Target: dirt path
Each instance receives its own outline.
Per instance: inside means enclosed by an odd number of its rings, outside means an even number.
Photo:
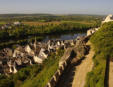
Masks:
[[[109,69],[109,87],[113,87],[113,62],[110,62]]]
[[[81,60],[76,64],[70,63],[70,64],[63,73],[60,78],[56,86],[57,87],[84,87],[86,76],[89,71],[91,71],[92,67],[93,67],[93,63],[92,58],[94,54],[93,49],[92,51],[92,46],[91,48],[88,55],[86,55],[86,58],[82,60]],[[88,42],[87,45],[90,45],[90,42]]]
[[[76,66],[75,74],[74,79],[72,85],[72,87],[84,87],[86,78],[88,72],[90,72],[93,66],[93,63],[92,58],[94,55],[94,53],[92,47],[91,48],[88,55],[86,55],[86,57],[81,63],[79,66]],[[87,45],[90,45],[92,43],[88,42]]]

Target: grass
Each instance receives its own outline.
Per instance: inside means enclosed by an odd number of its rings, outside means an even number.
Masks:
[[[85,87],[104,87],[105,73],[106,66],[106,62],[107,58],[113,58],[113,22],[108,22],[110,23],[106,23],[103,25],[102,26],[91,38],[90,40],[92,43],[94,47],[95,55],[93,58],[94,63],[94,67],[92,71],[88,73],[87,77],[86,81],[87,80]]]
[[[1,22],[0,20],[0,25],[6,24],[6,22]]]

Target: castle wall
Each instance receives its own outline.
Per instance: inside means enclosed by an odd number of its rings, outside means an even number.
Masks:
[[[61,64],[55,73],[52,77],[51,79],[45,87],[55,87],[58,81],[60,76],[61,76],[63,72],[66,68],[67,66],[70,62],[72,60],[71,56],[72,50],[70,53],[70,56],[67,58],[66,59],[62,64],[62,66]]]

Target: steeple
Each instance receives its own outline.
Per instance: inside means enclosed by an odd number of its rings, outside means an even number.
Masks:
[[[36,51],[37,41],[35,36],[34,47],[36,53]]]

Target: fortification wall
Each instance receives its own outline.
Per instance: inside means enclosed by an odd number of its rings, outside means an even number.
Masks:
[[[100,27],[98,28],[96,28],[87,30],[87,36],[91,36],[93,34],[97,31],[98,31]]]
[[[63,72],[66,68],[69,63],[71,62],[72,58],[71,56],[73,52],[73,50],[71,50],[70,54],[67,55],[69,55],[67,59],[66,57],[66,60],[62,62],[62,65],[60,64],[58,69],[52,77],[51,79],[45,87],[55,87],[58,81],[60,76],[61,76]]]

